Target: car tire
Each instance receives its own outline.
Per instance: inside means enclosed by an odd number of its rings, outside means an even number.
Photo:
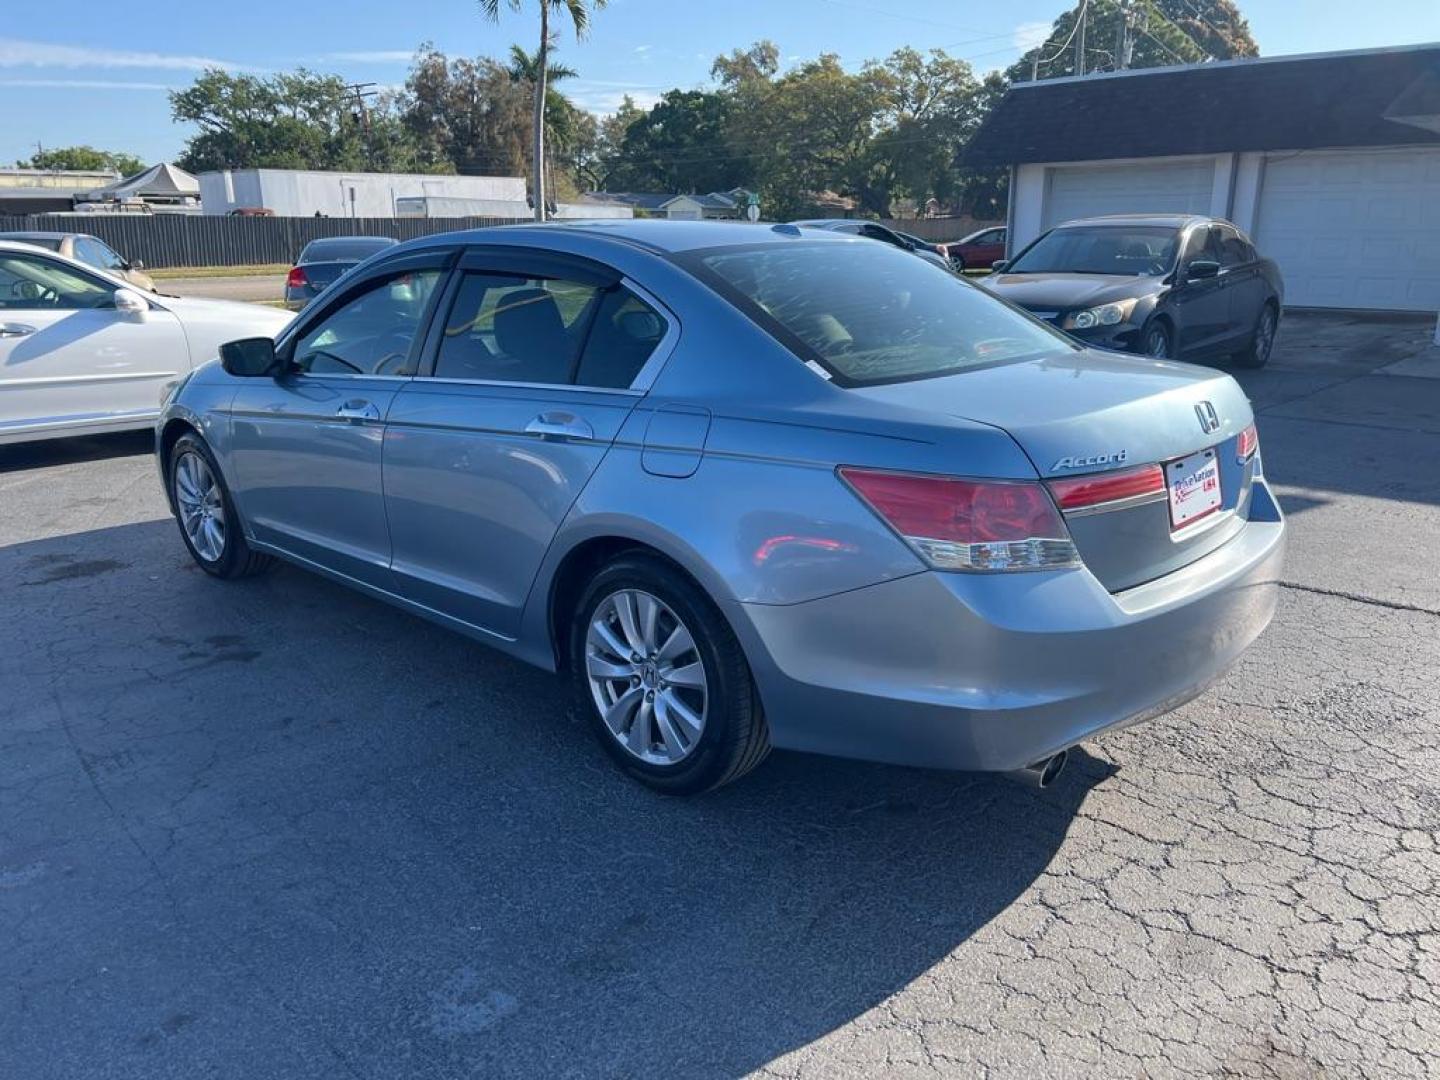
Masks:
[[[958,255],[951,255],[950,262],[955,273],[963,275],[967,270],[964,258]]]
[[[1259,369],[1267,364],[1273,349],[1275,336],[1278,329],[1278,312],[1274,304],[1267,302],[1263,308],[1246,348],[1232,356],[1236,366],[1247,369]]]
[[[1163,359],[1174,359],[1174,334],[1168,322],[1156,319],[1146,324],[1140,338],[1142,355]]]
[[[220,470],[208,445],[196,434],[186,434],[179,438],[170,451],[166,471],[168,492],[183,541],[195,562],[207,573],[222,579],[236,579],[255,575],[268,569],[273,563],[272,557],[252,551],[245,539],[238,515]]]
[[[734,781],[761,763],[770,749],[768,728],[749,667],[735,634],[716,605],[693,581],[659,558],[638,552],[617,557],[590,580],[576,608],[570,631],[570,665],[578,699],[601,745],[625,774],[658,792],[671,795],[695,795]]]

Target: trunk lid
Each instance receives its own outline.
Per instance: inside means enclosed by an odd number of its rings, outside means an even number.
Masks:
[[[325,262],[306,263],[300,266],[313,293],[317,294],[355,266],[358,261],[331,261]]]
[[[1074,477],[1153,464],[1165,465],[1198,451],[1213,450],[1220,474],[1220,510],[1179,529],[1172,528],[1168,497],[1066,514],[1067,525],[1087,567],[1113,592],[1129,588],[1176,570],[1221,545],[1243,527],[1248,507],[1254,461],[1242,463],[1236,451],[1238,435],[1254,420],[1249,401],[1234,380],[1220,371],[1179,363],[1093,351],[1058,355],[936,378],[856,389],[852,392],[893,405],[938,412],[1001,427],[1021,446],[1042,478]],[[940,471],[964,476],[964,463],[948,463]]]

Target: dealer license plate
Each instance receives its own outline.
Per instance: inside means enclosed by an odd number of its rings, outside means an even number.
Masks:
[[[1179,530],[1219,510],[1222,500],[1217,456],[1214,449],[1207,449],[1167,463],[1165,467],[1172,530]]]

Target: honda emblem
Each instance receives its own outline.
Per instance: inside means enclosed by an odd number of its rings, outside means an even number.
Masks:
[[[1220,421],[1217,411],[1211,402],[1207,400],[1195,404],[1195,410],[1203,433],[1209,434],[1219,429]]]

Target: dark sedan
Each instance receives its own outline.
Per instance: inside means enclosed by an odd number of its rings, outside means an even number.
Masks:
[[[374,236],[343,236],[317,239],[306,245],[287,277],[284,297],[285,305],[293,310],[299,310],[343,274],[376,253],[397,243],[393,238]]]
[[[1283,283],[1276,263],[1259,255],[1250,240],[1228,221],[1195,215],[1125,215],[1070,221],[1045,233],[982,282],[991,292],[1060,327],[1089,345],[1167,358],[1229,356],[1241,367],[1261,367],[1268,361],[1283,305]]]

